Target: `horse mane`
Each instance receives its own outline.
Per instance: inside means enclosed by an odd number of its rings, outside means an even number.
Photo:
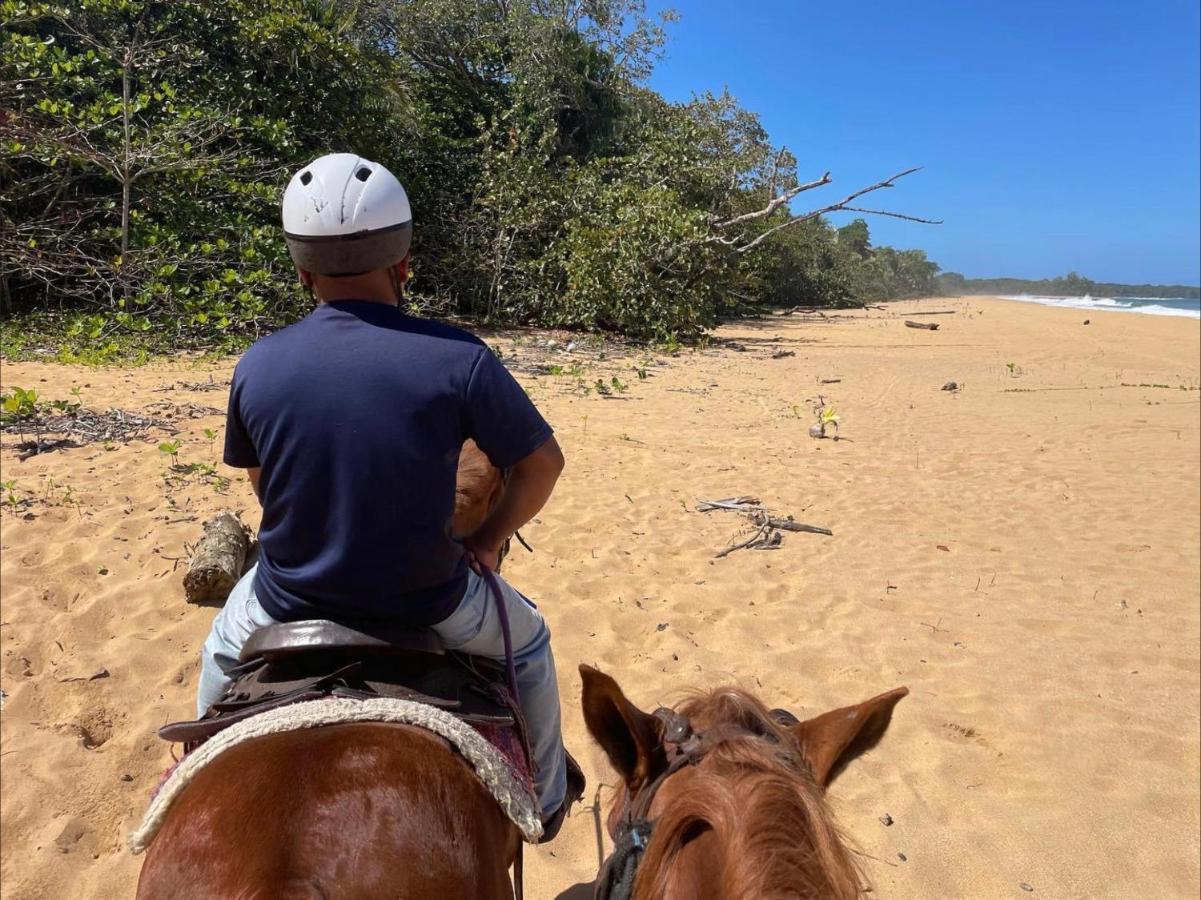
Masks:
[[[827,806],[822,788],[816,784],[791,735],[774,721],[762,703],[747,692],[733,688],[722,688],[687,700],[678,707],[699,732],[718,727],[730,736],[714,744],[692,773],[688,787],[660,815],[640,866],[638,896],[669,896],[674,865],[688,842],[710,828],[722,849],[720,896],[731,898],[811,898],[815,900],[852,900],[861,896],[862,879]]]

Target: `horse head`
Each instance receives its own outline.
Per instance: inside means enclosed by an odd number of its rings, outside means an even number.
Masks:
[[[622,780],[607,824],[617,850],[601,877],[599,896],[642,898],[774,896],[860,897],[863,881],[823,799],[826,788],[850,762],[877,744],[887,729],[896,703],[909,692],[903,687],[801,722],[783,710],[771,710],[748,692],[732,687],[696,695],[673,709],[646,713],[633,704],[610,676],[582,665],[584,721]]]

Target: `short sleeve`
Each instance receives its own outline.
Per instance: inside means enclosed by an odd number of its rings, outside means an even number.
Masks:
[[[518,383],[490,350],[484,349],[474,367],[468,383],[465,408],[467,433],[479,446],[493,463],[500,468],[508,468],[530,455],[549,439],[553,431]]]
[[[226,464],[238,468],[256,468],[261,465],[257,452],[245,426],[240,406],[242,397],[243,384],[236,369],[232,381],[227,413],[227,419],[223,459]]]

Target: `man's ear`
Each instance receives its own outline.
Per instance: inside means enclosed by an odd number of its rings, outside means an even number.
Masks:
[[[893,708],[909,692],[907,687],[900,687],[856,705],[835,710],[792,726],[791,731],[811,769],[815,781],[824,788],[854,759],[877,744],[890,724]]]
[[[394,265],[394,269],[402,286],[406,284],[410,274],[411,252],[408,252],[405,257]]]
[[[636,789],[650,781],[666,768],[666,759],[661,740],[661,730],[658,720],[635,707],[625,696],[618,684],[610,676],[582,663],[579,668],[583,683],[582,707],[588,730],[604,751],[615,769],[630,789]]]
[[[300,282],[304,287],[310,290],[314,289],[314,281],[312,273],[297,267],[297,270]]]

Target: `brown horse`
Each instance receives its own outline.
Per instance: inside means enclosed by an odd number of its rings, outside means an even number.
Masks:
[[[203,768],[174,803],[147,851],[138,886],[138,900],[312,898],[375,900],[379,898],[512,898],[508,872],[519,850],[520,835],[468,765],[441,737],[404,725],[368,723],[338,725],[261,737],[229,749]],[[462,452],[454,528],[456,535],[473,532],[504,491],[501,475],[472,443]]]
[[[677,708],[648,715],[633,705],[611,677],[582,665],[584,721],[623,781],[607,824],[618,849],[602,875],[598,895],[650,900],[811,898],[815,900],[851,900],[863,894],[863,879],[839,833],[824,800],[825,787],[853,759],[875,745],[888,727],[895,704],[909,692],[904,687],[800,723],[785,711],[771,711],[747,692],[729,687],[696,696]],[[631,831],[643,829],[635,845],[645,847],[631,864]],[[624,884],[606,894],[604,885],[623,881],[612,867],[626,864]]]

